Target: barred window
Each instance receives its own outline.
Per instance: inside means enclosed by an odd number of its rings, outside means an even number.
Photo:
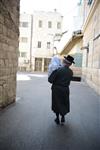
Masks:
[[[20,42],[25,43],[29,42],[28,41],[28,38],[26,37],[20,37]]]
[[[47,49],[50,49],[50,42],[47,42]]]
[[[22,52],[20,53],[21,57],[26,57],[26,52]]]
[[[39,28],[42,28],[43,25],[42,20],[39,20]]]
[[[48,21],[48,28],[52,28],[52,22],[50,21]]]
[[[20,22],[20,27],[28,27],[28,22]]]
[[[59,22],[57,22],[57,29],[61,29],[61,23]]]
[[[36,47],[41,48],[41,41],[38,41],[38,46]]]

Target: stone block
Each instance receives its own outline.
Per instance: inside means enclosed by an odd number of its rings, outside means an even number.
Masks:
[[[0,23],[4,24],[4,18],[0,13]]]

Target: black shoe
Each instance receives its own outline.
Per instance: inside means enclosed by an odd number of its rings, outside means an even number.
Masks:
[[[64,124],[65,122],[65,117],[63,115],[61,118],[61,123]]]
[[[57,125],[61,123],[60,122],[59,118],[57,118],[53,121],[55,121]]]

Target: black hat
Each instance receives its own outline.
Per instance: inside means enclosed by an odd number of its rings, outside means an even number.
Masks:
[[[74,58],[72,56],[68,55],[69,56],[64,56],[65,59],[64,60],[68,63],[74,63],[75,65]]]

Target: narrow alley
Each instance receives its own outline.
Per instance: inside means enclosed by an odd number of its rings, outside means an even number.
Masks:
[[[18,75],[17,90],[17,94],[16,103],[10,105],[6,108],[0,112],[0,150],[100,150],[100,141],[99,143],[100,137],[100,97],[87,85],[83,82],[72,82],[70,88],[71,89],[70,98],[71,111],[66,117],[66,122],[64,126],[59,125],[57,126],[54,121],[55,116],[51,109],[51,92],[50,85],[47,80],[47,74],[23,74],[19,73]]]

